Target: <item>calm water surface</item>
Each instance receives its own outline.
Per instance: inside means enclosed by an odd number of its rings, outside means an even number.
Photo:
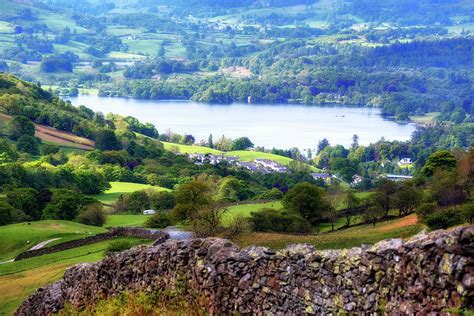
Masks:
[[[106,114],[110,112],[125,115],[131,115],[144,122],[152,122],[162,134],[168,129],[180,134],[193,134],[197,141],[208,138],[209,134],[213,134],[215,140],[222,135],[232,138],[247,136],[258,146],[284,148],[297,147],[301,149],[315,148],[320,139],[326,138],[333,144],[341,144],[347,146],[351,143],[352,135],[357,134],[360,139],[359,143],[366,145],[383,137],[388,140],[408,140],[415,129],[415,124],[401,124],[382,118],[379,109],[340,107],[321,107],[289,104],[263,105],[236,104],[228,105],[214,105],[190,102],[176,101],[156,101],[90,96],[85,95],[68,99],[75,105],[85,105],[95,111],[100,111]]]

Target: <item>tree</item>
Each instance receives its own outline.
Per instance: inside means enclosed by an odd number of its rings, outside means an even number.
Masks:
[[[202,181],[197,180],[193,180],[180,186],[176,191],[176,204],[172,212],[173,215],[176,219],[181,220],[191,219],[198,211],[207,207],[211,205],[212,200],[211,195],[211,190],[209,186]]]
[[[145,222],[144,226],[150,228],[155,228],[162,229],[172,225],[172,220],[170,215],[168,212],[160,211],[148,218]]]
[[[41,150],[42,155],[53,155],[59,152],[60,148],[60,147],[54,144],[43,144]]]
[[[426,163],[422,169],[421,174],[427,177],[432,177],[435,171],[440,169],[449,170],[456,168],[457,164],[457,160],[449,151],[445,150],[441,150],[434,153],[430,155]]]
[[[352,209],[356,207],[360,204],[360,200],[357,197],[353,191],[349,191],[344,194],[343,201],[343,203],[346,209]],[[346,222],[346,226],[350,226],[352,216],[352,212],[346,212],[345,214]]]
[[[0,139],[0,164],[5,163],[13,162],[17,160],[18,159],[18,155],[14,148],[8,143],[6,139]]]
[[[226,138],[223,134],[222,136],[215,144],[215,148],[222,151],[230,151],[232,147],[232,140],[228,138]]]
[[[213,137],[213,136],[211,133],[208,138],[208,147],[210,148],[214,148]]]
[[[224,179],[220,185],[218,195],[220,200],[225,201],[231,202],[235,202],[247,199],[251,193],[246,182],[241,180],[239,180],[233,177],[228,177]]]
[[[49,204],[44,208],[42,219],[48,219],[71,220],[76,218],[82,208],[87,205],[91,204],[95,202],[95,200],[91,198],[88,198],[79,193],[75,191],[64,189],[55,189],[51,200]]]
[[[317,154],[321,153],[324,149],[330,145],[329,141],[325,138],[321,140],[320,140],[317,147]]]
[[[394,206],[399,209],[399,216],[405,216],[415,211],[417,207],[421,204],[422,196],[421,192],[412,184],[407,182],[394,194]]]
[[[248,137],[242,137],[235,139],[232,143],[231,150],[245,150],[249,148],[252,148],[254,145],[250,140]]]
[[[105,224],[107,220],[107,216],[101,203],[94,203],[92,204],[87,206],[86,208],[78,217],[79,222],[80,222],[86,225],[101,227]]]
[[[195,143],[195,139],[193,135],[191,135],[187,134],[183,136],[182,143],[187,145],[191,145]]]
[[[21,136],[26,135],[34,137],[35,133],[35,126],[27,117],[23,116],[16,116],[8,123],[9,137],[10,139],[14,140],[18,140]]]
[[[306,182],[295,185],[285,196],[282,202],[284,207],[289,210],[296,212],[311,223],[312,225],[316,225],[321,219],[324,212],[330,208],[325,198],[325,190],[319,187]]]
[[[355,133],[352,137],[352,141],[351,148],[353,150],[357,149],[359,146],[359,136],[356,134]]]
[[[38,200],[38,192],[31,188],[19,188],[7,192],[7,200],[10,205],[16,209],[22,211],[32,220],[37,220],[41,219],[42,211],[41,205]]]
[[[142,190],[143,191],[136,191],[128,195],[126,206],[126,210],[136,214],[141,213],[145,210],[150,208],[151,206],[150,199],[146,191]]]
[[[393,181],[386,179],[382,179],[377,182],[376,186],[376,192],[370,196],[371,202],[383,211],[385,217],[387,216],[390,210],[392,204],[392,200],[393,196],[397,190],[397,184]]]
[[[7,225],[12,223],[15,222],[15,215],[14,217],[15,210],[11,205],[4,201],[0,201],[0,226]]]
[[[165,191],[158,192],[154,189],[150,189],[146,191],[148,193],[151,205],[151,207],[155,210],[169,210],[174,208],[175,204],[175,197],[173,193]]]
[[[91,170],[84,170],[80,169],[73,172],[76,182],[77,188],[81,193],[89,195],[99,194],[103,192],[111,187],[105,176],[100,173],[95,172]]]
[[[119,150],[121,149],[121,145],[116,136],[113,130],[105,128],[103,129],[99,129],[96,133],[95,138],[96,144],[96,148],[100,150]]]
[[[20,151],[28,153],[32,155],[39,155],[39,148],[37,139],[33,136],[27,135],[22,135],[18,140],[17,145],[17,149]]]

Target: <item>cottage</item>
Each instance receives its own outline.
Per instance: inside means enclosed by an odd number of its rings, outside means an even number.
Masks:
[[[411,158],[402,158],[398,163],[399,166],[404,166],[411,165],[412,163],[412,162]]]
[[[327,173],[311,173],[311,176],[316,180],[322,180],[327,183],[330,183],[332,181],[333,177],[331,174]]]

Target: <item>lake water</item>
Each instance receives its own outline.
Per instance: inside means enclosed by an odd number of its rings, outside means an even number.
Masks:
[[[180,134],[192,134],[197,140],[206,139],[211,132],[215,140],[222,135],[232,138],[247,136],[257,145],[270,149],[274,147],[285,149],[297,147],[303,150],[309,148],[314,149],[322,138],[326,138],[333,144],[341,144],[347,146],[352,142],[352,135],[357,134],[360,138],[359,143],[366,145],[376,141],[383,137],[388,140],[408,140],[415,129],[415,124],[402,124],[382,118],[379,109],[367,108],[339,107],[321,107],[289,104],[261,105],[238,104],[226,105],[214,105],[190,102],[176,101],[157,101],[102,97],[87,95],[69,98],[73,105],[84,105],[96,111],[100,111],[106,114],[110,112],[123,115],[131,115],[143,122],[151,122],[156,126],[159,132],[163,133],[168,129]]]

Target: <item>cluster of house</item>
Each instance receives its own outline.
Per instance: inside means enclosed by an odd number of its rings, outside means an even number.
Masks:
[[[190,154],[188,157],[196,164],[200,165],[203,164],[210,164],[215,165],[225,161],[233,165],[238,166],[243,168],[254,172],[271,173],[275,172],[282,173],[286,173],[289,171],[287,167],[274,161],[266,159],[256,159],[253,161],[240,161],[239,157],[233,156],[228,156],[208,154]]]

